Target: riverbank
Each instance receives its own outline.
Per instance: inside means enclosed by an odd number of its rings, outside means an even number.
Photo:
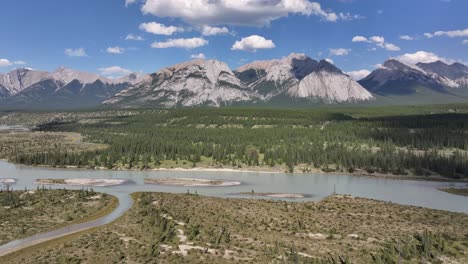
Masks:
[[[438,189],[440,190],[449,193],[462,196],[468,196],[468,188],[447,188],[445,189]]]
[[[264,166],[260,167],[236,168],[214,167],[172,167],[166,168],[162,167],[156,168],[138,169],[134,168],[130,169],[121,167],[111,169],[104,167],[86,167],[68,166],[54,167],[46,165],[33,165],[30,167],[36,167],[40,168],[53,169],[86,170],[120,171],[158,171],[203,172],[218,172],[249,173],[272,174],[276,174],[285,173],[299,175],[316,174],[329,175],[348,176],[369,177],[385,179],[400,180],[425,181],[444,182],[457,182],[468,183],[468,179],[457,179],[449,178],[434,174],[429,176],[405,175],[385,174],[376,172],[370,173],[363,170],[357,169],[352,172],[338,171],[329,171],[329,172],[314,168],[309,168],[304,171],[304,165],[299,165],[295,167],[294,172],[288,172],[286,166],[281,166],[269,167]],[[28,165],[16,164],[4,159],[2,160],[19,166],[30,166]]]
[[[428,209],[348,196],[331,196],[321,201],[303,203],[249,199],[227,199],[185,194],[155,193],[136,193],[132,195],[135,205],[119,219],[105,226],[35,246],[33,250],[24,250],[0,258],[0,262],[9,263],[81,262],[98,263],[140,263],[157,261],[161,263],[193,263],[197,262],[222,264],[243,262],[269,263],[279,259],[289,260],[294,259],[298,262],[318,262],[333,259],[346,259],[352,263],[371,263],[374,258],[389,257],[398,259],[398,254],[393,249],[398,246],[415,250],[405,251],[402,261],[412,263],[421,260],[433,263],[441,262],[464,263],[468,262],[466,229],[468,215]],[[443,251],[438,243],[444,243]],[[426,243],[423,250],[423,238]]]
[[[309,196],[305,194],[295,193],[259,193],[255,192],[251,191],[253,192],[246,192],[236,193],[233,195],[239,195],[257,197],[268,197],[272,198],[291,199],[299,199],[304,198]]]
[[[118,206],[118,201],[116,197],[110,195],[87,190],[51,190],[47,188],[38,188],[34,190],[23,191],[2,191],[0,194],[2,206],[0,209],[0,218],[2,225],[0,225],[0,245],[5,244],[11,241],[57,229],[66,226],[94,220],[113,211]]]

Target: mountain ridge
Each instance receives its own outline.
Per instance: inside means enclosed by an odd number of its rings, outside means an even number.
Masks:
[[[94,74],[61,67],[52,72],[38,71],[30,69],[17,69],[5,74],[0,74],[0,108],[4,109],[36,106],[36,108],[59,107],[94,107],[98,106],[131,108],[146,107],[180,107],[246,105],[285,105],[294,106],[299,103],[305,105],[336,104],[375,104],[399,101],[418,102],[457,101],[468,100],[468,67],[459,63],[448,64],[441,62],[409,64],[394,58],[385,61],[382,66],[357,82],[332,63],[326,60],[317,61],[301,53],[293,53],[279,59],[256,61],[243,65],[233,71],[226,63],[216,60],[198,59],[184,62],[163,68],[154,73],[146,75],[133,73],[114,80]]]

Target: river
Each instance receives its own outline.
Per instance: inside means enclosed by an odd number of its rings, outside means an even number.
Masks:
[[[457,212],[468,213],[468,197],[454,195],[437,190],[438,188],[451,187],[467,187],[467,183],[440,182],[382,179],[384,178],[311,173],[307,174],[265,173],[241,172],[165,171],[124,171],[73,169],[53,169],[16,165],[0,160],[0,178],[11,178],[16,179],[16,183],[10,186],[15,190],[34,189],[38,186],[33,183],[37,179],[56,179],[79,178],[104,179],[126,179],[130,182],[123,185],[104,187],[93,187],[95,191],[108,193],[119,198],[119,205],[116,210],[107,216],[91,222],[69,226],[23,239],[13,241],[0,247],[0,256],[19,249],[58,237],[112,222],[130,208],[133,202],[129,194],[142,191],[184,193],[188,191],[192,193],[225,198],[250,198],[250,195],[238,195],[237,193],[254,191],[258,193],[264,192],[275,193],[296,193],[305,194],[306,198],[297,199],[293,201],[317,201],[333,193],[344,194],[392,202],[405,205],[410,205]],[[151,185],[143,183],[145,178],[178,178],[194,178],[213,179],[231,181],[240,181],[242,185],[223,187],[182,187]],[[80,189],[83,187],[58,185],[52,188]]]

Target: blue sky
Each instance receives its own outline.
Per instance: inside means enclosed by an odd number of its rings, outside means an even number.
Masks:
[[[243,64],[255,60],[279,58],[293,52],[305,53],[315,59],[330,59],[344,71],[372,70],[389,57],[399,57],[409,62],[442,59],[449,61],[468,62],[468,0],[323,0],[319,1],[297,0],[81,0],[1,0],[0,30],[2,37],[0,44],[0,72],[6,72],[20,66],[51,71],[61,66],[99,73],[114,77],[130,71],[154,72],[163,67],[169,66],[198,56],[225,61],[234,69]],[[143,40],[128,40],[129,34]]]

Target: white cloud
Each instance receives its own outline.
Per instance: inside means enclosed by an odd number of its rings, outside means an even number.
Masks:
[[[123,54],[125,51],[125,49],[117,46],[113,47],[108,47],[106,50],[107,53],[112,54]]]
[[[468,39],[466,39],[462,41],[462,44],[468,44]]]
[[[361,36],[355,36],[354,38],[353,36],[352,42],[362,42],[373,43],[377,46],[381,48],[385,49],[389,51],[399,51],[400,49],[400,47],[399,47],[394,44],[385,42],[385,38],[382,36],[372,36],[368,38]],[[374,48],[370,49],[373,50],[377,50]]]
[[[401,48],[393,44],[389,43],[385,43],[384,46],[385,49],[389,51],[399,51],[400,49]]]
[[[125,38],[125,40],[131,40],[140,41],[144,40],[142,36],[132,34],[128,34]]]
[[[354,80],[358,81],[364,78],[370,74],[371,72],[371,71],[364,69],[362,70],[361,70],[346,72],[346,74],[347,74]]]
[[[198,25],[217,25],[221,24],[230,25],[245,25],[262,26],[269,25],[271,21],[293,14],[298,14],[307,16],[316,15],[327,21],[334,21],[355,16],[348,14],[337,15],[336,13],[324,10],[319,3],[306,0],[263,0],[259,1],[251,0],[194,0],[190,1],[186,0],[146,0],[141,10],[145,14],[151,14],[160,17],[166,17],[179,18],[191,24]]]
[[[196,48],[207,45],[208,41],[202,38],[182,38],[178,39],[170,39],[166,41],[162,42],[154,42],[151,46],[151,47],[156,48],[182,48],[191,49]]]
[[[112,78],[117,78],[132,73],[132,71],[128,69],[123,68],[119,66],[110,66],[112,67],[108,67],[100,68],[98,69],[102,75]]]
[[[68,48],[66,49],[65,50],[65,54],[70,57],[86,57],[88,56],[84,48],[80,48],[74,49]]]
[[[343,13],[340,12],[338,15],[338,16],[341,20],[348,21],[361,19],[365,19],[365,17],[357,14]]]
[[[396,59],[409,64],[416,64],[420,62],[424,63],[428,63],[433,62],[440,60],[446,62],[451,62],[451,61],[440,57],[434,53],[422,51],[418,51],[414,53],[407,53],[400,56],[396,57]]]
[[[373,42],[378,43],[383,43],[385,42],[385,38],[381,36],[373,36],[371,38],[370,36],[370,40]]]
[[[171,35],[177,32],[182,32],[185,30],[184,29],[180,27],[170,26],[166,26],[162,24],[154,22],[149,22],[151,23],[144,23],[140,24],[139,28],[149,33],[160,35]]]
[[[325,61],[330,62],[328,63],[334,64],[334,61],[332,59],[328,58],[326,58]]]
[[[268,40],[261,36],[256,35],[252,35],[252,36],[247,37],[235,42],[231,49],[232,50],[240,50],[252,52],[256,52],[259,49],[269,49],[274,48],[276,47],[272,40]]]
[[[432,38],[433,36],[433,34],[429,33],[424,33],[423,35],[427,38]]]
[[[190,57],[193,59],[206,59],[206,58],[205,54],[201,53],[197,54],[192,54]]]
[[[222,34],[227,34],[229,33],[229,29],[225,27],[213,27],[205,25],[202,29],[202,34],[205,36],[210,36]]]
[[[0,59],[0,67],[5,67],[13,65],[8,59]]]
[[[125,6],[127,7],[132,4],[136,2],[136,0],[125,0]]]
[[[6,67],[14,65],[26,65],[27,63],[21,60],[19,60],[12,62],[10,60],[6,59],[0,59],[0,67]]]
[[[343,56],[348,54],[351,50],[352,49],[339,48],[337,49],[329,49],[330,54],[336,56]]]
[[[352,40],[352,42],[369,42],[369,41],[366,37],[362,36],[354,36]]]
[[[443,31],[437,31],[433,33],[424,33],[424,36],[428,38],[444,36],[452,38],[459,37],[468,37],[468,28],[466,29],[461,30]]]
[[[398,37],[402,40],[406,40],[411,41],[409,40],[414,40],[415,38],[408,35],[402,35]]]

